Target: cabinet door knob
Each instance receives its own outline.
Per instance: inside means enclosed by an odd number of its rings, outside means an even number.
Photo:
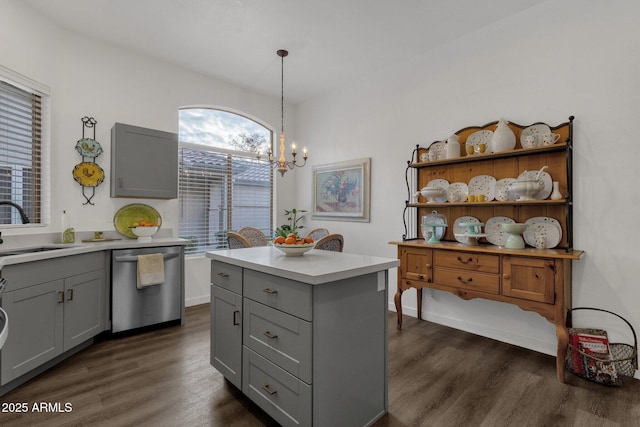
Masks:
[[[508,280],[510,279],[510,275],[508,274],[504,274],[503,277],[503,279]]]
[[[428,263],[426,265],[425,263],[425,267],[428,269],[431,269],[432,265]]]
[[[272,395],[277,393],[277,390],[271,390],[268,384],[266,384],[262,387],[268,394]]]
[[[262,291],[268,294],[277,294],[277,290],[274,290],[267,288],[263,289]]]
[[[278,338],[278,335],[274,335],[269,332],[271,331],[267,331],[263,332],[263,334],[264,335],[269,338],[271,339],[275,339]]]

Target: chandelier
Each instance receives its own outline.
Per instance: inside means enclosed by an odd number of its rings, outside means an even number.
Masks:
[[[288,56],[288,50],[277,50],[277,54],[281,59],[281,124],[280,143],[279,156],[278,160],[274,160],[274,153],[270,147],[267,153],[269,163],[272,169],[276,169],[283,176],[289,169],[293,169],[296,167],[301,167],[306,164],[307,156],[307,152],[306,148],[303,148],[303,163],[299,164],[296,159],[296,155],[297,155],[295,143],[291,143],[291,152],[292,160],[287,161],[285,157],[285,144],[284,121],[284,75],[283,71],[284,67],[284,57]],[[260,153],[258,153],[258,159],[260,159]]]

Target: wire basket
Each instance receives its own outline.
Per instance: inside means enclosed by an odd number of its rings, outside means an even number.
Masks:
[[[605,358],[596,356],[592,353],[579,348],[571,343],[571,338],[564,363],[571,372],[585,379],[598,383],[613,386],[619,386],[633,377],[638,368],[637,349],[637,339],[635,331],[630,323],[622,317],[612,312],[596,308],[581,307],[572,309],[567,312],[566,325],[570,330],[570,335],[580,333],[591,334],[598,330],[583,328],[572,328],[572,312],[578,310],[591,310],[603,312],[617,317],[626,323],[632,332],[634,344],[608,342],[610,356]]]

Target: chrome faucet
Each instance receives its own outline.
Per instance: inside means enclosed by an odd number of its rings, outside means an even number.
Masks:
[[[15,207],[18,211],[21,217],[22,223],[25,224],[30,223],[30,221],[26,214],[21,206],[13,202],[5,200],[0,200],[0,205],[9,205]]]

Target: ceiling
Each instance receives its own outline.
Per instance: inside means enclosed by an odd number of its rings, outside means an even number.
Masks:
[[[280,59],[276,54],[277,49],[286,49],[291,53],[284,59],[285,97],[288,102],[298,103],[345,85],[370,71],[420,55],[461,35],[470,33],[547,0],[493,0],[486,2],[473,0],[187,0],[25,0],[29,5],[63,28],[88,36],[268,95],[280,96]]]

